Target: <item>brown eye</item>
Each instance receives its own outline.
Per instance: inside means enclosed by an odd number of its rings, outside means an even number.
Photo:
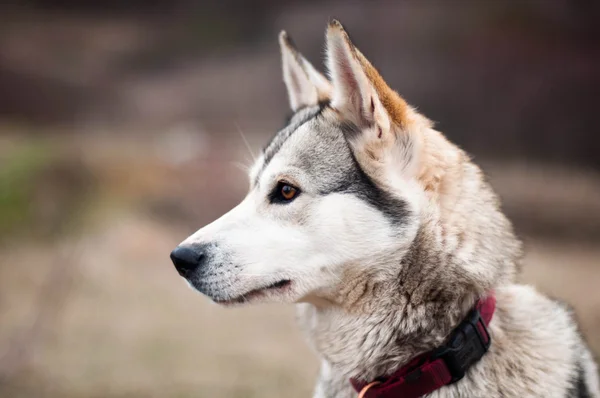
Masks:
[[[269,194],[271,203],[285,204],[290,202],[296,198],[300,192],[299,189],[287,183],[283,182],[279,182],[275,188],[270,195]]]
[[[281,195],[285,200],[289,200],[293,199],[296,195],[297,191],[297,189],[289,185],[286,184],[281,187]]]

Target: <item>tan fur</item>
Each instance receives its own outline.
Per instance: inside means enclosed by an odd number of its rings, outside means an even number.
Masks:
[[[422,189],[419,234],[410,253],[401,260],[399,280],[378,279],[377,273],[348,271],[337,286],[318,294],[328,299],[317,305],[303,305],[299,312],[300,322],[312,345],[323,359],[322,374],[314,397],[354,397],[355,393],[349,385],[348,377],[358,377],[368,381],[392,372],[412,358],[439,345],[473,305],[477,298],[493,290],[497,293],[498,307],[490,328],[493,343],[489,353],[476,365],[462,381],[434,392],[430,397],[570,397],[579,367],[596,369],[568,310],[538,293],[533,288],[516,285],[514,280],[521,256],[520,242],[515,238],[511,225],[499,210],[499,201],[483,179],[483,175],[465,153],[432,128],[429,121],[412,110],[396,92],[390,89],[376,70],[359,51],[355,50],[355,54],[397,128],[395,136],[411,141],[416,161],[414,178]],[[386,168],[391,144],[384,137],[380,140],[363,138],[354,145],[356,156],[364,170],[384,185],[394,181]],[[585,380],[590,396],[599,397],[597,375],[586,370]],[[340,24],[335,20],[328,28],[338,30],[354,48]]]
[[[329,24],[329,29],[337,30],[341,33],[348,44],[353,50],[355,56],[362,66],[369,80],[373,85],[378,94],[383,105],[394,122],[403,128],[408,124],[410,120],[408,116],[408,105],[395,91],[390,88],[375,68],[352,43],[347,33],[338,21],[334,20]]]
[[[398,140],[404,134],[410,134],[412,140],[419,141],[420,153],[417,154],[421,159],[417,177],[425,189],[433,195],[443,194],[445,202],[453,202],[452,193],[448,183],[451,179],[447,177],[447,173],[460,172],[453,166],[457,163],[456,158],[464,155],[456,147],[446,140],[442,134],[431,129],[431,122],[411,109],[406,102],[397,92],[390,88],[376,69],[352,43],[347,33],[339,22],[334,20],[329,24],[329,29],[339,31],[346,41],[370,82],[376,91],[383,106],[396,126],[392,129]],[[375,141],[365,146],[363,152],[371,161],[380,161],[380,147],[387,144]],[[371,170],[373,177],[381,179],[380,172],[375,165]],[[442,184],[442,180],[447,181],[446,185]],[[446,192],[439,192],[442,188]]]
[[[401,127],[406,127],[410,124],[409,109],[407,104],[400,96],[397,92],[389,88],[379,73],[363,55],[360,51],[356,51],[357,58],[361,64],[369,80],[373,85],[378,94],[383,105],[393,121]]]

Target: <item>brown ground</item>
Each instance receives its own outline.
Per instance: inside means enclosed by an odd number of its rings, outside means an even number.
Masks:
[[[245,191],[244,175],[232,168],[230,160],[242,159],[241,146],[213,141],[205,155],[175,164],[149,147],[140,148],[140,141],[120,142],[118,149],[88,137],[75,141],[57,136],[52,148],[65,148],[94,178],[95,188],[79,224],[52,238],[34,238],[24,233],[7,238],[0,250],[0,396],[71,397],[304,397],[310,394],[318,363],[295,329],[292,307],[270,306],[223,310],[186,287],[169,263],[168,252],[189,233],[233,204]],[[596,353],[600,353],[600,248],[594,240],[580,239],[579,227],[566,224],[563,219],[594,219],[598,202],[598,176],[581,172],[558,172],[545,167],[492,165],[487,168],[510,213],[527,214],[527,205],[536,216],[524,219],[521,230],[536,231],[530,226],[548,219],[552,225],[564,225],[561,234],[527,235],[523,280],[573,304],[581,321],[582,329]],[[585,227],[591,237],[596,224],[590,222]],[[555,184],[544,183],[549,173]]]

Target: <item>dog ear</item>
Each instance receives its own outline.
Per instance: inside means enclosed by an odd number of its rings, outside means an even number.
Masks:
[[[389,165],[392,169],[405,175],[416,175],[417,159],[420,155],[422,140],[421,130],[432,127],[430,122],[411,108],[396,92],[389,87],[375,68],[353,44],[347,33],[339,22],[335,20],[329,24],[326,34],[327,58],[328,68],[333,87],[330,104],[345,126],[344,132],[353,149],[356,158],[367,173],[375,177],[388,174],[383,169]]]
[[[283,78],[287,89],[290,106],[294,112],[303,107],[316,105],[322,101],[329,101],[332,90],[331,84],[325,76],[319,72],[299,53],[291,39],[284,30],[279,35],[279,41],[281,49],[282,60]]]
[[[389,133],[393,123],[402,126],[407,118],[407,104],[396,92],[390,89],[377,71],[358,49],[354,46],[342,25],[334,19],[327,28],[326,39],[328,68],[333,85],[331,104],[346,120],[350,121],[360,128],[376,126],[375,130],[379,138],[384,134]]]

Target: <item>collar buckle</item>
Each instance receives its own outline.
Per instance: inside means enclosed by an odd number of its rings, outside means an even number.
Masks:
[[[473,309],[460,325],[455,329],[445,345],[440,347],[434,351],[432,358],[436,359],[441,358],[446,364],[450,373],[452,378],[450,383],[453,383],[463,378],[466,372],[469,368],[483,357],[490,347],[491,339],[486,324],[481,315],[478,309]]]

